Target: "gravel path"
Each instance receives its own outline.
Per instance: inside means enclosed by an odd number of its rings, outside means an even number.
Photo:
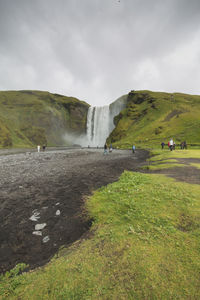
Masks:
[[[0,151],[0,218],[1,222],[0,233],[0,273],[4,272],[14,267],[17,263],[24,262],[28,264],[33,268],[45,264],[58,250],[60,246],[65,245],[66,246],[78,239],[88,230],[90,223],[83,213],[84,197],[91,194],[96,189],[111,182],[116,181],[124,170],[132,170],[137,171],[139,167],[143,165],[148,156],[148,152],[143,150],[138,150],[134,155],[129,151],[125,151],[115,150],[107,155],[103,155],[103,149],[56,149],[38,153],[34,151],[20,150],[9,150]]]

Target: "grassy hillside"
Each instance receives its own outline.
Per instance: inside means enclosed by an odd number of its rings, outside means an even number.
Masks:
[[[90,237],[86,239],[73,244],[70,248],[62,250],[46,267],[16,276],[23,264],[19,265],[11,271],[0,277],[0,299],[117,299],[199,299],[200,295],[199,284],[200,257],[199,238],[200,231],[199,222],[199,214],[200,204],[199,200],[200,186],[175,181],[162,175],[144,174],[128,172],[124,172],[119,181],[98,190],[87,202],[87,208],[90,216],[93,220]],[[200,157],[200,150],[192,150],[186,157]],[[171,158],[171,152],[165,151],[163,159]],[[173,151],[173,157],[182,156],[183,152]]]
[[[119,115],[115,117],[115,123],[116,127],[111,134],[108,140],[109,144],[111,141],[114,146],[125,147],[131,147],[132,144],[142,147],[148,146],[153,147],[160,146],[162,141],[167,142],[172,137],[177,144],[182,141],[186,140],[188,144],[195,144],[200,145],[200,96],[195,96],[186,94],[174,93],[175,94],[147,91],[133,91],[129,93],[128,98],[127,106]]]
[[[87,111],[89,105],[75,98],[63,96],[46,92],[36,91],[8,91],[4,92],[0,92],[0,147],[31,147],[39,144],[58,145],[62,145],[66,142],[63,139],[63,135],[67,132],[79,134],[85,132],[86,125]]]

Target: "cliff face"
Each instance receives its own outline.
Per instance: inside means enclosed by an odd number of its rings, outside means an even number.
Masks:
[[[184,140],[191,144],[200,144],[199,138],[200,134],[200,121],[199,117],[200,107],[200,96],[177,93],[166,93],[146,91],[131,91],[127,96],[127,103],[126,108],[121,111],[114,119],[115,126],[116,126],[110,135],[107,141],[113,143],[113,145],[126,148],[131,146],[133,144],[143,147],[158,145],[163,141],[167,143],[171,136],[176,141],[174,142],[179,143]]]
[[[56,94],[52,94],[47,92],[35,91],[9,91],[5,92],[0,92],[0,147],[31,147],[38,144],[59,145],[64,145],[65,143],[63,136],[66,132],[72,134],[81,134],[86,132],[86,125],[87,113],[89,105],[84,102],[72,97],[68,97]]]

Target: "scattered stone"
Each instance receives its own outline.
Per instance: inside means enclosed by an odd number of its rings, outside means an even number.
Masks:
[[[23,187],[24,186],[19,186],[19,189],[22,189]]]
[[[32,221],[38,221],[38,220],[40,217],[39,216],[37,217],[34,215],[32,215],[29,219]]]
[[[60,204],[58,201],[55,205],[56,205],[56,206]]]
[[[56,212],[56,216],[59,216],[61,212],[59,211],[61,210],[57,210]]]
[[[40,231],[33,231],[32,235],[33,234],[38,236],[42,236],[42,232]]]
[[[45,228],[47,224],[45,223],[41,223],[43,224],[36,224],[35,226],[35,230],[38,230],[36,231],[41,230]]]
[[[41,208],[44,210],[48,209],[48,207],[46,206]]]
[[[32,221],[36,221],[40,218],[40,214],[36,209],[35,211],[34,209],[33,214],[29,219]]]
[[[49,241],[50,240],[49,236],[45,236],[43,239],[43,243],[45,243]]]

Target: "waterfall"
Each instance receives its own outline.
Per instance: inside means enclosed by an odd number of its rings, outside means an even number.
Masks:
[[[110,132],[109,131],[109,106],[105,106],[101,107],[90,107],[88,111],[87,120],[87,136],[88,144],[92,147],[102,147],[105,143],[106,139],[108,136]]]
[[[87,117],[87,141],[89,146],[92,147],[102,147],[105,143],[107,138],[111,132],[114,128],[113,118],[126,106],[127,95],[121,97],[114,102],[112,104],[100,107],[89,107]]]

